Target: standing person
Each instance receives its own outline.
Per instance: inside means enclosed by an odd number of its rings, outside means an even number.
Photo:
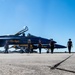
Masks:
[[[69,39],[69,42],[68,40],[67,45],[69,53],[71,53],[71,47],[73,46],[72,43],[71,39]]]
[[[41,54],[41,50],[42,44],[40,39],[39,41],[39,45],[38,43],[39,50],[39,54]]]
[[[30,47],[31,49],[31,53],[33,53],[33,45],[32,43]]]
[[[51,49],[51,53],[53,53],[54,49],[54,44],[55,44],[53,40],[54,39],[51,39],[50,44]]]
[[[24,36],[25,36],[25,33],[21,34]]]
[[[31,49],[31,41],[32,40],[28,39],[28,53],[30,53]]]
[[[5,53],[8,53],[9,45],[8,41],[6,41],[5,44],[4,49],[5,47]]]

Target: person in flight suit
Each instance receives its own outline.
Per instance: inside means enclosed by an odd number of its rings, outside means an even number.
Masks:
[[[39,50],[39,54],[41,54],[41,50],[42,44],[40,39],[38,45]]]
[[[32,40],[28,39],[28,53],[30,53],[31,49],[31,41]]]
[[[25,36],[25,33],[21,34],[24,36]]]
[[[53,53],[54,49],[54,47],[55,43],[54,43],[53,39],[51,39],[50,44],[51,49],[51,53]]]
[[[6,41],[5,44],[4,49],[5,47],[5,53],[8,53],[9,45],[8,41]]]
[[[72,42],[70,38],[69,41],[68,40],[67,45],[69,53],[71,53],[71,49],[73,45],[72,46]]]

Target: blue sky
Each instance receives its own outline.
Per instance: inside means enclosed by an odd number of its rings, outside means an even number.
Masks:
[[[29,30],[28,32],[34,35],[39,36],[50,39],[51,38],[52,38],[56,41],[57,41],[58,44],[67,45],[67,42],[69,38],[71,38],[73,42],[73,47],[72,51],[75,51],[75,46],[74,48],[75,40],[75,32],[74,34],[75,26],[75,0],[0,0],[0,35],[11,34],[15,34],[15,33],[23,28],[23,26],[28,26]],[[67,52],[67,49],[62,49],[58,51],[64,51],[66,50]],[[57,51],[56,49],[55,51]]]

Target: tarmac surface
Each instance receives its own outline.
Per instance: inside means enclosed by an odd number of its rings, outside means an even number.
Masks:
[[[66,53],[56,53],[52,54],[48,53],[50,54],[44,54],[46,53],[42,54],[34,54],[36,53],[31,54],[27,54],[23,53],[25,54],[13,53],[9,53],[11,54],[0,54],[0,75],[75,75],[75,55],[74,53],[70,54]]]

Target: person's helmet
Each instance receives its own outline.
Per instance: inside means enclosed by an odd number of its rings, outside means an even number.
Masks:
[[[71,40],[70,38],[69,40]]]

